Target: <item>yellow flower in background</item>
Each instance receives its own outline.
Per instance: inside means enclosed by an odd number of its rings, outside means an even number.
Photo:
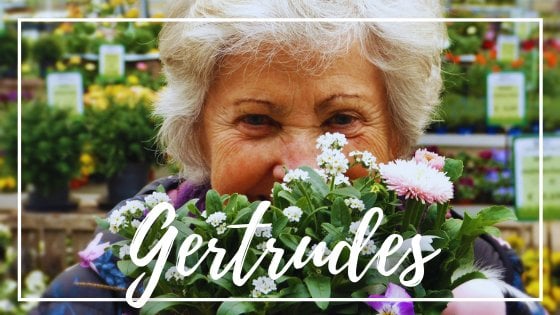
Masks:
[[[88,63],[85,65],[85,69],[88,71],[95,71],[96,69],[96,65],[93,63]]]
[[[137,0],[127,0],[127,2],[130,6],[131,5],[137,2]]]
[[[551,294],[554,300],[556,301],[560,301],[560,287],[556,286],[555,285],[552,289],[552,290]]]
[[[533,281],[526,285],[526,290],[527,294],[534,297],[538,297],[539,295],[539,285],[538,281]]]
[[[136,8],[132,8],[126,12],[124,16],[127,18],[135,18],[139,17],[139,10]]]
[[[543,299],[542,304],[543,306],[548,312],[553,313],[555,312],[557,307],[557,303],[549,296],[544,296]]]
[[[59,71],[64,71],[66,70],[66,66],[63,62],[59,61],[57,61],[55,65],[56,70]]]
[[[153,48],[149,50],[148,53],[153,54],[159,53],[159,50],[157,48]]]
[[[112,7],[115,7],[123,4],[123,0],[110,0],[109,3]]]
[[[89,165],[93,163],[93,159],[90,154],[86,153],[82,153],[80,157],[80,161],[82,164]]]
[[[5,178],[5,183],[8,190],[14,190],[16,187],[16,181],[14,177],[13,176],[9,176]]]
[[[127,83],[131,85],[138,85],[140,81],[139,82],[139,78],[135,75],[129,75],[127,78]]]
[[[110,9],[111,7],[110,5],[104,2],[103,4],[102,2],[101,9],[101,10],[106,11]]]
[[[72,55],[69,60],[69,64],[77,65],[81,63],[81,57],[78,55]]]
[[[525,266],[534,265],[534,264],[538,264],[539,258],[538,252],[537,251],[533,249],[528,249],[521,257],[522,261]]]
[[[552,265],[557,266],[555,265],[560,265],[560,252],[553,252],[553,254],[551,256],[551,261]]]
[[[514,250],[518,253],[519,253],[523,251],[525,247],[525,240],[521,237],[519,235],[513,234],[508,237],[507,238],[506,240]]]
[[[82,153],[80,157],[80,161],[81,165],[80,171],[82,176],[88,176],[93,173],[94,169],[94,161],[91,155],[87,153]]]
[[[21,70],[23,74],[27,74],[31,72],[31,66],[27,63],[23,63],[21,66]]]

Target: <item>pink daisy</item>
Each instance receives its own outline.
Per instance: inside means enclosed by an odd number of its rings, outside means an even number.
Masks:
[[[445,157],[439,155],[435,153],[429,151],[425,149],[418,149],[415,153],[414,160],[419,163],[423,163],[428,165],[439,171],[441,171],[443,168],[445,164]]]
[[[429,164],[419,163],[414,160],[403,160],[399,159],[388,163],[379,165],[379,169],[381,176],[387,185],[388,189],[395,191],[398,196],[402,196],[406,199],[415,199],[427,204],[438,203],[443,203],[453,198],[453,186],[449,178],[443,173],[428,165]]]

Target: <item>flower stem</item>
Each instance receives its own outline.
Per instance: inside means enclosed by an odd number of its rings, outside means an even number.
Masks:
[[[441,230],[441,227],[445,221],[445,217],[448,207],[449,203],[447,201],[446,203],[437,205],[437,212],[435,226],[435,230]]]

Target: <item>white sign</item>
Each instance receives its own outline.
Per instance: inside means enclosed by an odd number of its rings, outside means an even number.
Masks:
[[[124,76],[125,70],[125,57],[124,59],[125,51],[124,46],[120,45],[101,45],[99,52],[99,74],[108,77],[120,77]]]
[[[539,187],[538,183],[539,167],[538,136],[526,137],[516,138],[513,145],[514,155],[515,189],[515,204],[520,219],[538,219],[539,195]],[[543,203],[544,217],[547,219],[560,219],[560,136],[555,136],[545,136],[543,139]]]
[[[525,107],[525,75],[521,72],[501,72],[497,73],[492,73],[487,76],[487,121],[489,125],[498,125],[508,127],[524,124],[526,112]]]
[[[497,39],[497,59],[500,61],[510,62],[519,59],[519,38],[514,35],[499,35]]]
[[[83,113],[83,86],[81,73],[77,72],[66,72],[64,73],[49,73],[47,76],[47,93],[49,105],[59,107],[68,108],[75,110],[79,113]]]

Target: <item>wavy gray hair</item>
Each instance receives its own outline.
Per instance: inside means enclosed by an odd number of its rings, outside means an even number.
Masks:
[[[155,114],[163,118],[159,139],[167,154],[182,167],[182,175],[194,182],[208,181],[209,175],[208,163],[203,159],[197,124],[207,91],[223,57],[234,54],[256,55],[265,53],[269,61],[280,51],[288,52],[300,62],[301,68],[316,71],[326,68],[333,59],[349,51],[351,45],[358,44],[365,57],[383,72],[386,85],[388,105],[394,127],[400,136],[401,154],[409,152],[425,129],[438,103],[442,84],[440,75],[441,53],[446,37],[444,23],[419,21],[375,22],[335,22],[169,22],[161,29],[159,46],[164,72],[167,78],[167,87],[161,91],[155,105]],[[191,1],[177,0],[171,5],[168,17],[180,18],[347,18],[351,17],[372,18],[440,18],[442,9],[439,0],[412,1],[406,0],[293,0],[289,1],[233,0],[201,0]]]

